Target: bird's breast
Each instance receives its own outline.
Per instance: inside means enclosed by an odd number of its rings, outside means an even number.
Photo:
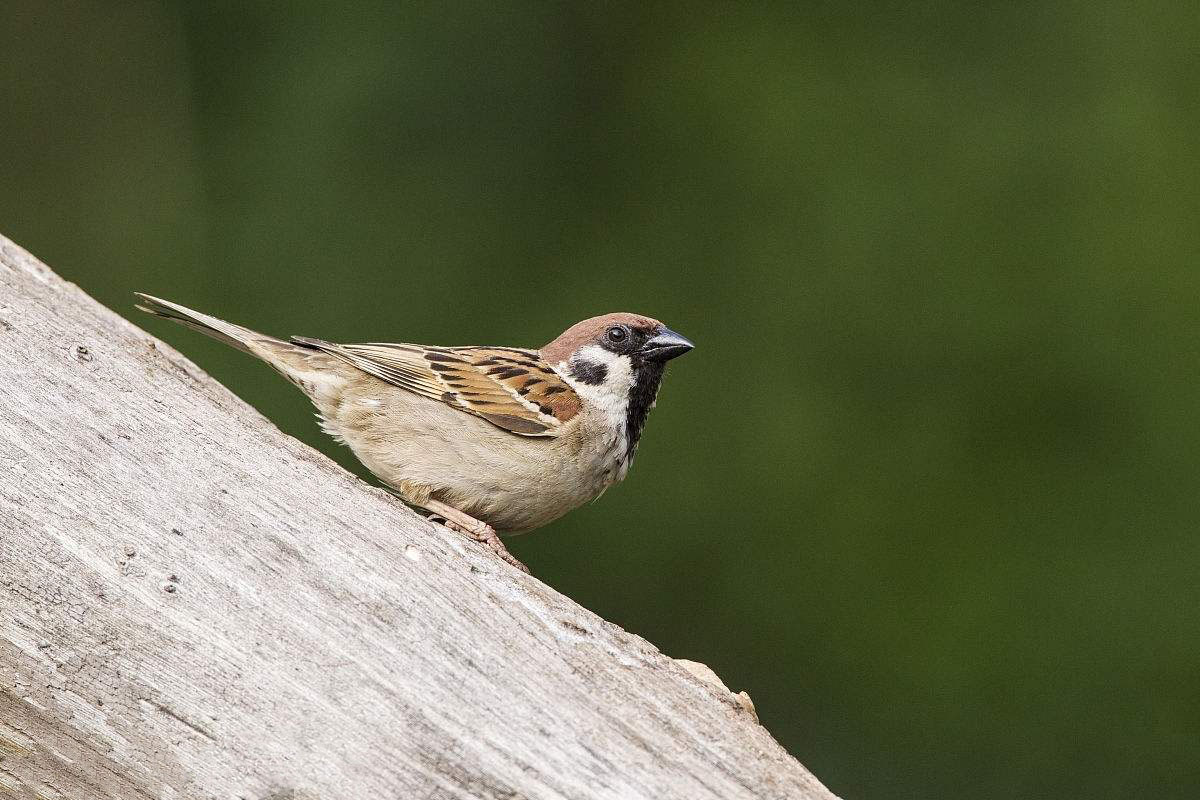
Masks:
[[[592,482],[597,495],[610,486],[624,479],[628,471],[629,463],[626,438],[623,429],[614,425],[609,414],[592,414],[580,419],[577,460],[586,478]]]

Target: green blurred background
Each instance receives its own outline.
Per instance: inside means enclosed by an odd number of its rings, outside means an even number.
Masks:
[[[1200,790],[1200,424],[1200,146],[1200,13],[1194,3],[755,5],[173,3],[9,1],[0,6],[0,229],[103,302],[176,345],[293,435],[362,472],[318,431],[304,398],[268,369],[193,333],[136,314],[129,293],[144,289],[269,332],[336,339],[541,345],[578,318],[618,309],[659,316],[699,345],[673,365],[628,482],[512,548],[547,583],[675,656],[700,660],[754,698],[766,727],[837,793],[847,798],[1195,798]]]

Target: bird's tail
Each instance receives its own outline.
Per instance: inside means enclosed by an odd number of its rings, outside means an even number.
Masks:
[[[142,293],[135,293],[140,300],[136,307],[143,311],[174,321],[199,331],[215,339],[252,355],[263,358],[263,351],[254,349],[253,344],[266,345],[287,345],[283,341],[187,308],[181,305]]]
[[[284,341],[153,296],[136,293],[140,301],[136,306],[141,310],[185,325],[264,361],[307,394],[323,413],[336,406],[340,394],[348,379],[360,375],[357,369],[342,359],[315,347],[318,340]],[[320,342],[328,347],[335,346]]]

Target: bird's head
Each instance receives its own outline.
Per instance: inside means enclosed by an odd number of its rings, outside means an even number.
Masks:
[[[540,350],[542,358],[556,369],[586,401],[608,413],[613,420],[624,425],[631,456],[650,408],[654,403],[667,361],[684,354],[695,347],[690,341],[655,319],[631,313],[612,313],[578,322]]]
[[[587,385],[597,386],[608,383],[611,377],[622,383],[625,376],[636,377],[642,372],[661,373],[664,363],[691,350],[694,346],[689,340],[671,330],[657,320],[632,313],[611,313],[578,322],[540,350],[542,357],[553,366],[564,365],[572,378]]]

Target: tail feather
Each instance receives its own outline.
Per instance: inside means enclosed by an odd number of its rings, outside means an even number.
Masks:
[[[254,350],[249,343],[253,342],[265,344],[285,344],[280,340],[190,309],[178,304],[142,293],[135,293],[141,301],[135,306],[141,310],[176,322],[201,332],[215,339],[252,355],[262,357],[262,353]]]
[[[307,394],[323,413],[335,409],[342,389],[349,378],[360,375],[357,369],[335,355],[336,345],[326,342],[298,337],[290,342],[262,334],[249,329],[153,296],[136,293],[140,301],[137,305],[139,309],[197,330],[215,339],[264,361]]]

